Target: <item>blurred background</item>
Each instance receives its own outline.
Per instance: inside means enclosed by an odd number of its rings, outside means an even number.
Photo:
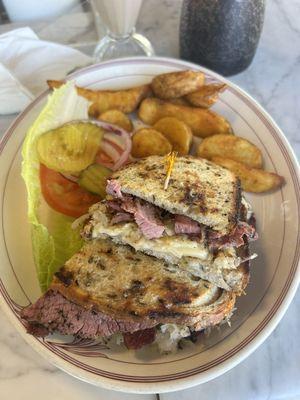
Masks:
[[[18,0],[0,0],[0,34],[21,27],[30,26],[38,36],[41,39],[69,45],[78,49],[91,56],[97,43],[105,34],[106,30],[104,23],[96,18],[92,10],[91,3],[85,0],[53,0],[49,1],[29,0],[22,2]],[[179,25],[182,0],[147,0],[142,3],[136,26],[136,30],[147,37],[155,48],[156,55],[178,57],[179,53]],[[57,4],[57,8],[53,7],[53,4]],[[36,8],[37,4],[41,7]]]

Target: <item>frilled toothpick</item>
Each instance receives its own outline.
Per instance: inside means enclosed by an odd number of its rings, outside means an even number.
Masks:
[[[173,152],[175,151],[171,152],[166,156],[166,177],[164,185],[164,190],[167,190],[169,183],[170,178],[174,164],[177,154],[177,152]]]

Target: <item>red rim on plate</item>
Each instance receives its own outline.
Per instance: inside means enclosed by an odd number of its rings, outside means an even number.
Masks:
[[[116,373],[104,370],[75,359],[71,352],[67,353],[61,346],[42,339],[30,337],[30,341],[23,326],[21,332],[24,338],[34,347],[42,346],[58,358],[52,357],[51,361],[61,368],[81,379],[115,389],[136,392],[149,392],[175,390],[200,383],[219,375],[234,366],[252,352],[270,334],[284,314],[296,291],[299,282],[300,232],[298,227],[296,243],[293,260],[289,266],[289,272],[282,289],[265,318],[239,343],[221,356],[211,361],[177,373],[143,376],[136,376]],[[69,78],[77,78],[94,71],[101,73],[101,69],[119,65],[140,64],[141,70],[146,65],[154,64],[177,69],[191,68],[203,70],[206,75],[229,84],[228,90],[254,112],[272,136],[280,150],[289,169],[294,192],[296,194],[298,214],[300,214],[300,190],[298,165],[290,147],[280,130],[267,114],[250,96],[234,85],[228,82],[218,75],[193,64],[165,58],[140,58],[116,60],[90,66],[73,74]],[[16,128],[31,111],[33,107],[46,97],[49,91],[45,91],[22,112],[4,135],[0,145],[0,155],[4,150]],[[0,292],[6,305],[5,309],[9,311],[14,323],[20,325],[19,313],[21,306],[15,303],[6,289],[0,277]],[[78,368],[71,371],[59,363],[59,358]],[[100,383],[97,377],[106,378],[113,381],[118,381],[117,385],[104,381]],[[211,373],[209,378],[201,380],[200,375],[209,370]],[[268,150],[261,138],[257,136],[265,150],[268,154]],[[239,111],[232,108],[229,104],[223,102],[238,115]],[[28,298],[16,274],[16,278],[26,297]],[[282,203],[286,200],[281,189]],[[276,164],[269,155],[276,172]],[[179,361],[178,360],[159,363],[166,364]],[[14,272],[13,263],[9,263],[13,272]],[[245,123],[251,128],[250,124],[244,119]],[[88,377],[82,372],[89,372]],[[160,383],[159,388],[154,385]],[[122,382],[128,383],[124,386]],[[5,241],[5,231],[3,235]],[[171,380],[173,383],[170,387]]]

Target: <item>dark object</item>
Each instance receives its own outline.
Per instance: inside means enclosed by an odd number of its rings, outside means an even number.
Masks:
[[[9,19],[4,6],[2,1],[0,0],[0,23],[3,24],[8,23],[9,21]]]
[[[207,67],[226,76],[236,74],[246,69],[250,64],[254,56],[258,43],[263,25],[265,6],[265,0],[183,0],[180,27],[180,57]]]
[[[192,343],[197,343],[200,338],[205,334],[205,330],[203,329],[199,331],[192,331],[190,336],[187,338],[190,339]]]
[[[123,337],[125,345],[128,349],[131,349],[136,350],[141,348],[146,345],[150,344],[155,341],[155,336],[156,332],[155,328],[149,328],[151,329],[147,329],[138,331],[132,333],[126,332],[128,333],[123,333]]]

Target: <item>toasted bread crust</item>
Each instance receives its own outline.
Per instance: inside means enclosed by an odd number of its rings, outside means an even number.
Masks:
[[[250,260],[248,260],[239,265],[239,266],[237,270],[241,278],[240,279],[238,284],[233,284],[229,282],[228,282],[238,296],[244,294],[245,294],[245,290],[249,282],[250,278]],[[245,245],[237,249],[237,255],[242,258],[246,258],[249,257],[250,253],[249,246],[247,242]]]
[[[241,191],[238,179],[230,172],[206,160],[187,156],[177,157],[172,171],[168,189],[164,191],[164,184],[166,176],[166,157],[152,156],[127,165],[113,174],[112,178],[120,184],[122,192],[136,196],[165,209],[171,213],[185,215],[223,234],[229,233],[237,222],[241,198]]]
[[[58,291],[69,300],[86,308],[95,310],[114,318],[119,321],[147,321],[143,326],[150,327],[160,323],[177,323],[192,326],[200,329],[219,322],[229,314],[234,306],[235,296],[234,292],[226,292],[207,282],[197,278],[186,272],[172,267],[161,261],[140,253],[136,253],[130,248],[126,246],[117,246],[110,241],[98,240],[87,245],[77,254],[71,258],[55,277],[50,288]]]
[[[237,177],[236,180],[236,184],[234,188],[234,194],[233,192],[234,201],[234,206],[231,212],[228,217],[230,221],[232,226],[235,226],[238,221],[240,218],[241,203],[242,197],[241,184],[239,179]]]
[[[55,279],[50,288],[57,291],[70,301],[87,309],[92,309],[103,314],[103,318],[116,319],[120,323],[128,323],[133,322],[138,323],[142,323],[144,329],[153,327],[159,324],[172,323],[183,325],[186,325],[196,330],[204,329],[218,324],[230,315],[233,311],[236,299],[236,294],[233,292],[222,291],[220,296],[214,305],[199,309],[197,315],[188,315],[180,312],[164,311],[156,311],[154,310],[143,316],[136,316],[132,313],[131,315],[123,313],[115,315],[110,313],[101,311],[98,303],[86,295],[86,293],[74,285],[67,287],[61,282]]]
[[[245,287],[249,279],[246,275],[249,274],[249,261],[238,266],[227,264],[231,262],[233,257],[226,262],[226,254],[222,250],[209,255],[207,259],[184,256],[181,258],[169,252],[166,243],[170,243],[171,237],[167,237],[168,241],[160,239],[156,240],[156,247],[150,247],[155,240],[147,240],[143,237],[141,246],[141,234],[138,227],[133,223],[123,223],[115,225],[111,223],[112,214],[108,212],[104,202],[94,205],[89,219],[83,228],[82,235],[87,239],[110,238],[114,243],[124,245],[129,245],[137,251],[140,251],[154,257],[161,259],[170,264],[174,264],[186,271],[192,274],[210,282],[223,289],[229,291],[233,290],[237,294],[242,294]],[[249,256],[248,248],[241,248],[237,249],[237,257],[245,258]],[[178,236],[179,242],[184,246],[194,242],[183,236]],[[225,257],[222,268],[219,261],[214,265],[215,258],[219,256],[222,258],[224,253]],[[175,249],[178,242],[174,241]],[[206,245],[204,241],[203,249]],[[124,226],[124,231],[121,230]],[[173,245],[169,244],[170,248]]]

